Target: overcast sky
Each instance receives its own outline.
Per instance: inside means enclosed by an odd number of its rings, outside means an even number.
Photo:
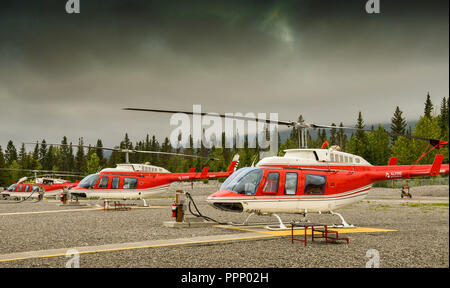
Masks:
[[[192,104],[203,104],[203,112],[278,112],[281,120],[295,120],[301,113],[309,123],[328,124],[335,122],[353,126],[360,110],[366,123],[388,123],[397,105],[410,122],[416,120],[422,114],[427,91],[431,94],[435,106],[439,106],[442,98],[449,96],[449,42],[448,1],[381,1],[381,14],[366,14],[364,1],[335,0],[325,1],[171,1],[81,0],[81,13],[68,15],[65,10],[65,1],[40,1],[11,0],[1,2],[0,13],[0,144],[4,150],[9,138],[17,144],[24,141],[60,142],[65,134],[73,143],[83,136],[86,143],[94,144],[100,137],[106,146],[118,144],[127,131],[132,141],[143,139],[147,133],[161,138],[170,135],[169,115],[121,111],[122,107],[192,110]]]

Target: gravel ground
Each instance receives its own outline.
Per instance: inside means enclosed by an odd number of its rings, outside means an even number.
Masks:
[[[378,249],[380,257],[380,267],[449,267],[449,221],[448,206],[449,186],[429,186],[427,187],[414,187],[411,191],[413,199],[399,202],[400,194],[399,189],[376,188],[372,190],[367,199],[339,211],[349,223],[362,227],[373,227],[399,230],[395,232],[346,234],[350,239],[349,246],[343,242],[326,245],[320,242],[309,244],[305,247],[300,241],[291,245],[289,237],[284,237],[261,240],[191,246],[140,249],[80,255],[80,267],[269,267],[364,267],[367,261],[366,252],[370,249]],[[91,211],[48,214],[14,215],[1,215],[5,213],[24,211],[39,211],[80,208],[59,207],[55,202],[44,201],[37,203],[26,203],[14,205],[0,204],[0,237],[1,243],[0,254],[4,254],[24,251],[152,240],[157,239],[169,239],[218,234],[241,233],[234,230],[214,228],[164,228],[161,223],[170,219],[170,208],[160,209],[136,209],[129,211]],[[194,183],[194,190],[189,183],[172,184],[168,194],[149,201],[152,205],[171,205],[175,189],[182,189],[193,194],[201,213],[221,221],[243,222],[246,215],[223,212],[209,206],[203,201],[207,196],[216,190],[219,184],[212,181],[208,184]],[[64,257],[32,259],[0,263],[0,267],[64,267],[68,259]],[[324,215],[308,215],[310,221],[330,224],[339,222],[336,216]],[[254,222],[273,222],[275,218],[267,217],[253,217]],[[299,218],[291,215],[281,215],[284,221],[288,221]],[[96,201],[87,201],[93,205]],[[382,203],[376,201],[383,198]]]

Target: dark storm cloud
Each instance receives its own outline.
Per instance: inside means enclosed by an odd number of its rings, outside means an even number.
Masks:
[[[9,137],[18,141],[47,138],[57,142],[65,134],[73,141],[81,135],[92,143],[99,137],[111,145],[117,143],[126,131],[139,138],[147,132],[165,136],[169,134],[168,116],[135,114],[119,110],[127,106],[191,109],[193,104],[203,104],[205,109],[217,112],[280,112],[280,119],[295,119],[301,112],[308,121],[327,124],[333,121],[353,124],[358,110],[362,110],[367,122],[388,122],[397,104],[414,121],[421,112],[425,96],[429,90],[436,105],[448,92],[448,1],[381,1],[381,15],[368,15],[364,9],[366,1],[128,1],[121,0],[107,1],[81,0],[81,12],[78,16],[65,14],[65,1],[14,1],[2,1],[0,12],[0,127],[2,147]]]

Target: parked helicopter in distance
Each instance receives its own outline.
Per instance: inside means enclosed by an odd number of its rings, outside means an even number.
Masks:
[[[72,182],[67,180],[54,177],[80,177],[80,175],[68,174],[73,172],[42,170],[16,169],[2,168],[2,170],[15,170],[26,171],[35,173],[35,176],[31,177],[23,177],[0,193],[1,198],[4,199],[17,198],[15,199],[35,198],[42,199],[42,197],[58,197],[65,187],[69,188],[75,187],[79,181]],[[41,172],[50,173],[52,174],[43,175],[38,177],[37,174]],[[34,183],[29,181],[34,179]]]
[[[72,146],[93,149],[101,149],[125,153],[126,163],[121,164],[117,164],[115,168],[104,168],[99,172],[87,176],[69,190],[69,194],[74,197],[100,199],[143,199],[146,206],[145,198],[166,192],[172,182],[185,181],[192,181],[204,179],[210,179],[225,178],[231,175],[235,170],[238,164],[239,157],[238,153],[234,156],[226,172],[209,172],[209,167],[205,167],[201,172],[196,172],[194,168],[185,173],[172,173],[164,168],[147,163],[143,164],[137,164],[129,163],[129,153],[137,153],[160,154],[196,158],[205,158],[209,160],[218,160],[213,158],[187,154],[153,151],[89,146],[85,145],[74,145]],[[47,144],[57,146],[67,146],[67,144]],[[23,143],[26,144],[34,144],[32,143]]]
[[[134,164],[130,163],[122,164],[117,164],[117,168],[105,168],[98,173],[89,175],[79,182],[75,187],[70,190],[70,194],[77,197],[111,199],[111,198],[128,199],[142,199],[166,192],[172,182],[224,178],[230,176],[236,169],[238,162],[238,155],[236,155],[226,172],[208,172],[209,167],[205,167],[201,172],[195,172],[194,167],[185,173],[172,173],[164,168],[147,164]]]

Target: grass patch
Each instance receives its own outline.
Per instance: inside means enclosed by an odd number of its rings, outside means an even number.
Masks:
[[[376,211],[380,210],[384,210],[392,208],[394,208],[393,206],[381,204],[377,204],[379,205],[374,205],[368,208]]]
[[[449,203],[402,203],[402,206],[406,206],[415,208],[420,207],[449,207]]]

